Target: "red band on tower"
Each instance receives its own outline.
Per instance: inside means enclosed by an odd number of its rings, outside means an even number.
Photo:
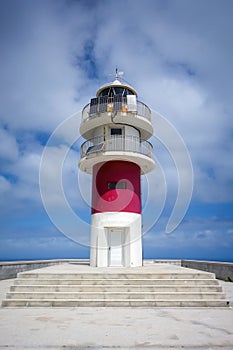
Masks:
[[[95,165],[93,169],[92,203],[92,214],[103,212],[126,212],[141,213],[141,199],[140,176],[140,167],[135,163],[124,161],[108,161],[108,162]]]

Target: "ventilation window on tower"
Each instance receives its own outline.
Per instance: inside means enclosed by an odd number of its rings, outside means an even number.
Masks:
[[[118,182],[108,182],[108,188],[109,190],[118,189],[126,189],[126,182],[120,181]]]
[[[111,128],[111,135],[122,135],[122,129],[120,128]]]

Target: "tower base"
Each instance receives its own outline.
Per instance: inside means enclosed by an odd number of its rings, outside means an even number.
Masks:
[[[142,247],[141,214],[126,212],[107,212],[103,213],[98,213],[92,214],[91,233],[90,265],[94,267],[112,267],[116,266],[131,267],[135,267],[142,266]]]

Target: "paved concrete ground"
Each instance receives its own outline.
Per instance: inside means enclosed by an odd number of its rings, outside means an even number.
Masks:
[[[127,308],[0,308],[0,349],[10,349],[14,350],[29,349],[68,349],[129,348],[144,349],[142,348],[159,349],[218,350],[222,349],[233,350],[233,283],[221,282],[231,304],[230,308]],[[13,280],[0,281],[0,302],[8,290]]]

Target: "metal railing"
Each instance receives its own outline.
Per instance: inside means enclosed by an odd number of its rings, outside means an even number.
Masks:
[[[101,116],[101,113],[112,112],[124,112],[136,117],[138,116],[146,118],[149,121],[151,121],[151,111],[149,107],[143,103],[139,101],[136,101],[135,110],[128,108],[127,101],[126,97],[122,97],[118,100],[114,98],[110,97],[103,98],[99,97],[99,98],[94,99],[93,98],[91,103],[87,104],[83,109],[82,114],[82,120],[84,121],[90,118]]]
[[[133,136],[129,136],[113,135],[105,138],[102,136],[93,138],[93,139],[85,141],[81,146],[81,158],[96,153],[101,153],[109,151],[133,152],[142,154],[151,158],[153,158],[153,147],[150,142],[146,141],[140,141],[139,137]]]

